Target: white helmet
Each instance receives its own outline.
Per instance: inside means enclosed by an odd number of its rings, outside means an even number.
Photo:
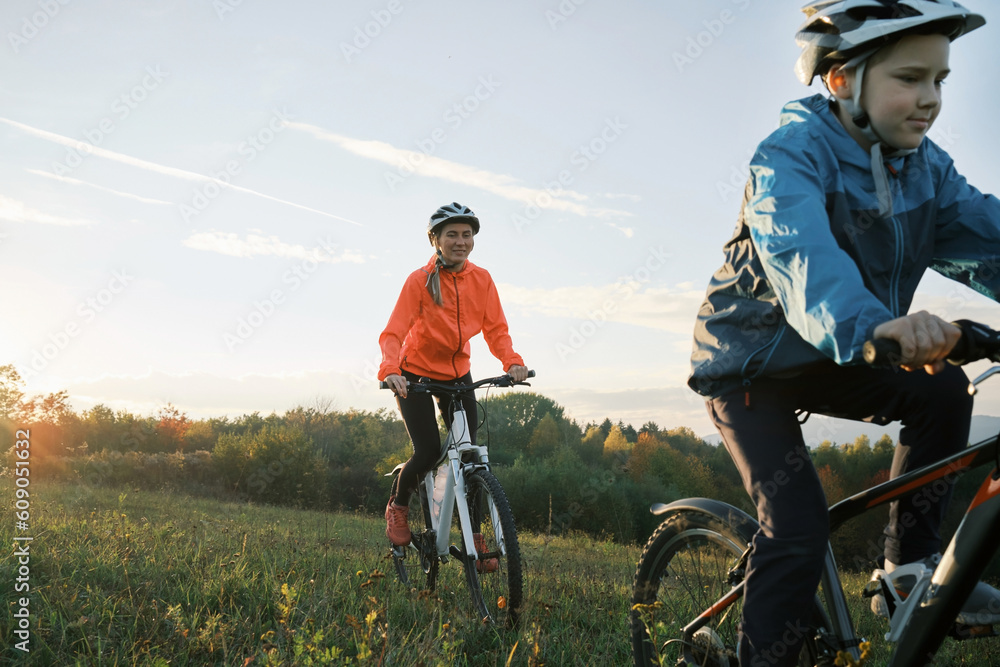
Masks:
[[[480,222],[478,218],[471,209],[456,202],[439,207],[429,219],[427,230],[429,239],[435,234],[437,228],[447,223],[466,223],[471,225],[474,234],[478,234],[480,229]],[[431,242],[433,246],[433,240]]]
[[[973,13],[953,0],[817,0],[807,5],[801,10],[808,16],[796,35],[796,42],[804,49],[795,66],[797,77],[808,86],[817,74],[824,74],[834,62],[844,63],[861,56],[869,55],[901,33],[934,23],[941,23],[941,33],[953,40],[962,35],[983,26],[986,22],[983,16]]]

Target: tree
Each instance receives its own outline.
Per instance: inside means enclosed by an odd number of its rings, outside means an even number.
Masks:
[[[498,463],[511,463],[518,455],[528,453],[531,436],[538,425],[546,414],[550,414],[556,422],[564,436],[574,427],[564,416],[564,408],[545,396],[531,392],[509,392],[491,399],[485,404],[487,420],[484,427],[479,430],[479,438],[485,440],[488,436],[491,446],[491,459]]]
[[[617,426],[620,430],[628,442],[635,443],[637,439],[638,435],[635,429],[629,424],[625,424],[620,418]]]
[[[613,426],[604,442],[603,449],[605,456],[614,456],[620,453],[625,453],[629,452],[632,446],[626,439],[624,435],[618,426]]]
[[[534,457],[539,458],[543,458],[548,456],[557,451],[563,439],[558,425],[555,419],[550,413],[546,413],[533,431],[528,447],[529,454]]]
[[[158,419],[156,430],[160,446],[163,451],[183,451],[186,444],[185,438],[190,422],[187,416],[170,403],[158,412]]]
[[[657,437],[660,433],[660,428],[656,423],[652,421],[647,421],[639,430],[639,434],[649,433]]]
[[[591,425],[587,430],[579,445],[579,451],[581,460],[586,463],[592,465],[599,463],[602,456],[606,436],[597,425]]]
[[[894,454],[895,444],[889,434],[883,434],[876,442],[872,449],[874,454],[881,460],[887,455],[890,461]]]
[[[688,427],[683,426],[670,429],[660,436],[675,449],[685,454],[700,453],[706,446],[703,440],[697,436],[693,430]]]
[[[24,394],[22,390],[23,380],[13,364],[8,364],[0,367],[0,421],[14,421],[20,412],[21,404]]]

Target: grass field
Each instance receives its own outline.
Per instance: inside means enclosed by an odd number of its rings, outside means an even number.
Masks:
[[[0,663],[43,665],[307,665],[316,664],[429,665],[624,665],[630,662],[627,622],[631,578],[640,549],[580,537],[521,536],[527,603],[519,630],[505,631],[481,625],[472,614],[461,570],[455,562],[446,565],[434,596],[403,589],[394,578],[379,517],[236,504],[137,489],[120,490],[36,483],[32,485],[30,567],[30,654],[13,649],[15,620],[9,611],[0,622]],[[946,645],[944,664],[992,665],[1000,661],[996,640]],[[24,593],[15,593],[16,558],[0,561],[0,601],[8,611]],[[860,632],[879,639],[885,626],[861,609],[854,614],[867,624]],[[11,545],[14,516],[0,520],[0,540]],[[11,478],[5,478],[0,496],[4,507],[12,507]],[[866,578],[860,575],[846,581],[852,600]],[[885,664],[886,647],[878,639],[872,665]]]

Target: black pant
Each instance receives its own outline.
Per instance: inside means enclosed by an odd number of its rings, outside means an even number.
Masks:
[[[793,378],[756,380],[751,386],[708,400],[708,410],[740,472],[743,482],[757,509],[760,528],[755,537],[747,572],[740,652],[741,665],[794,665],[803,637],[800,631],[820,580],[829,534],[826,499],[801,433],[796,410],[881,424],[901,420],[902,426],[890,473],[893,477],[944,458],[967,446],[972,407],[966,375],[960,368],[949,366],[940,374],[838,366],[831,363]],[[885,531],[885,557],[896,564],[907,563],[940,551],[939,527],[951,489],[935,503],[915,494],[890,504],[890,519]]]
[[[438,406],[447,428],[451,428],[453,412],[450,395],[437,392],[411,392],[405,399],[397,396],[397,403],[407,431],[413,446],[413,454],[400,471],[395,502],[400,505],[406,505],[421,479],[432,469],[441,456],[442,442],[431,396],[437,399]],[[458,395],[465,410],[471,443],[476,445],[476,430],[478,423],[477,403],[473,391]],[[473,383],[470,373],[445,383],[454,385]],[[410,382],[418,382],[419,376],[405,371],[401,374]]]

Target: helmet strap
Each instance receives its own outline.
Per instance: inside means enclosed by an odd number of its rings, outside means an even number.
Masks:
[[[845,108],[855,125],[871,143],[871,165],[880,217],[889,219],[894,213],[891,188],[884,163],[886,159],[901,157],[914,153],[917,149],[902,149],[892,146],[881,138],[874,127],[867,112],[863,107],[861,99],[864,80],[868,61],[875,51],[873,50],[855,57],[846,63],[842,68],[847,69],[854,67],[855,73],[851,99],[847,100],[838,100]]]

